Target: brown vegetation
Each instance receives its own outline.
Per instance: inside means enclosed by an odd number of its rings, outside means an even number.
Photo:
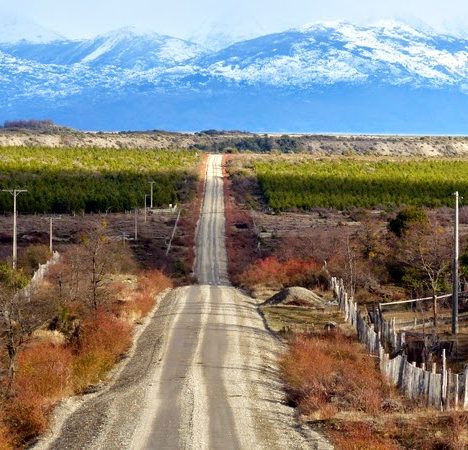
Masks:
[[[225,156],[223,161],[225,216],[226,236],[226,248],[228,256],[228,268],[230,277],[234,282],[238,281],[239,276],[247,265],[251,264],[262,255],[258,250],[257,241],[254,232],[254,224],[251,216],[245,205],[241,206],[239,195],[241,195],[242,188],[235,190],[231,178],[226,170],[226,164],[230,161],[230,156]]]
[[[138,273],[129,248],[121,243],[109,239],[105,224],[97,223],[95,227],[82,236],[81,245],[72,246],[63,254],[60,262],[53,266],[42,287],[31,294],[25,309],[19,301],[18,286],[6,284],[8,294],[6,303],[15,306],[9,309],[16,314],[12,323],[2,322],[1,347],[0,435],[3,439],[2,448],[22,447],[47,428],[51,410],[57,401],[74,393],[80,393],[105,380],[107,373],[129,348],[132,341],[133,324],[152,309],[156,294],[171,285],[170,280],[160,272],[155,270]],[[11,354],[11,342],[16,344]]]
[[[318,413],[321,418],[329,418],[339,411],[358,411],[373,415],[383,411],[385,407],[385,400],[391,397],[391,390],[376,370],[375,363],[354,338],[344,336],[341,332],[333,332],[318,336],[309,337],[298,335],[292,339],[289,352],[284,356],[281,365],[289,399],[298,406],[301,413],[307,415]]]
[[[442,449],[463,450],[468,444],[468,413],[458,411],[447,413],[427,410],[406,400],[387,384],[380,373],[375,361],[354,338],[345,336],[341,331],[328,333],[316,333],[312,335],[292,335],[288,351],[282,358],[281,364],[288,400],[298,407],[302,420],[315,424],[320,423],[320,427],[338,450],[411,449],[421,449],[434,450]]]

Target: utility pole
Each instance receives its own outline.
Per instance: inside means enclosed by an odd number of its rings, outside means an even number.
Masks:
[[[15,270],[17,266],[17,201],[17,197],[20,193],[27,192],[27,190],[21,189],[12,189],[14,190],[3,189],[2,192],[6,192],[10,193],[13,197],[13,245],[12,262],[12,266]]]
[[[50,216],[49,219],[49,249],[52,254],[53,252],[53,223],[54,217],[52,216]],[[55,217],[57,219],[60,219],[60,215],[59,217]]]
[[[150,208],[153,209],[153,186],[155,182],[156,181],[150,181],[149,184],[151,185],[150,202]]]
[[[134,240],[135,242],[138,241],[138,211],[136,207],[134,210]]]
[[[454,240],[453,263],[453,273],[452,277],[453,281],[452,306],[452,334],[457,335],[459,330],[458,319],[458,300],[459,278],[459,195],[458,191],[454,193],[455,199],[454,227]]]
[[[53,218],[51,217],[49,217],[49,249],[52,254],[53,252]]]
[[[146,224],[147,220],[147,202],[148,194],[145,194],[144,211],[144,221]]]

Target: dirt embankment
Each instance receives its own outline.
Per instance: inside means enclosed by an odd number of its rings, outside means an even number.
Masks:
[[[382,155],[405,156],[468,156],[468,137],[401,136],[352,136],[346,135],[338,136],[285,134],[281,135],[260,135],[251,133],[233,132],[172,133],[163,131],[145,132],[127,132],[111,133],[81,132],[70,130],[48,131],[15,130],[5,129],[0,131],[0,146],[92,147],[111,148],[139,148],[143,149],[190,148],[211,152],[225,152],[248,151],[259,152],[280,151],[289,152],[304,151],[320,155]]]

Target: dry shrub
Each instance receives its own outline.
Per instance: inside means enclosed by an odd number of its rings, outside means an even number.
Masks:
[[[12,389],[11,395],[4,406],[4,429],[0,428],[0,436],[4,435],[17,446],[22,445],[46,430],[48,425],[48,414],[54,402],[72,393],[71,385],[72,363],[72,352],[64,346],[41,342],[26,347],[18,356],[18,371]]]
[[[334,429],[327,432],[328,435],[337,449],[342,450],[399,450],[401,447],[395,442],[384,437],[380,437],[371,423],[361,422],[341,422]]]
[[[251,265],[240,275],[239,280],[243,287],[250,288],[256,285],[263,285],[273,288],[279,288],[291,286],[301,286],[310,287],[320,285],[320,275],[321,269],[320,264],[314,261],[298,259],[291,259],[283,262],[274,257],[269,257],[258,261]]]
[[[4,411],[8,427],[14,435],[13,440],[15,446],[21,446],[45,431],[48,426],[48,413],[50,408],[44,403],[44,398],[37,395],[32,386],[23,386],[20,390],[16,391],[12,397],[8,400]]]
[[[130,325],[117,318],[112,314],[102,310],[98,310],[92,316],[91,314],[83,321],[73,367],[74,386],[77,391],[81,391],[90,385],[100,382],[121,356],[130,347],[132,335],[132,329]]]
[[[9,428],[7,425],[6,417],[4,415],[4,411],[2,411],[2,405],[0,405],[0,450],[12,450],[14,447],[13,437],[12,436]]]
[[[226,249],[228,257],[228,269],[230,277],[235,283],[239,283],[239,277],[245,269],[245,267],[250,265],[257,259],[262,256],[257,247],[257,239],[254,232],[255,227],[250,212],[242,206],[244,202],[239,193],[231,176],[226,169],[226,165],[231,158],[225,154],[223,164],[223,169],[226,234]],[[244,224],[245,228],[238,229],[235,224]]]
[[[468,412],[454,411],[450,412],[434,413],[430,415],[424,415],[408,420],[398,422],[394,428],[392,434],[405,448],[415,448],[422,450],[465,450],[468,446]]]
[[[72,393],[71,388],[72,363],[73,357],[71,350],[61,345],[56,345],[46,342],[38,342],[24,349],[20,354],[18,360],[19,369],[15,382],[15,390],[20,391],[30,388],[34,395],[48,402],[53,402],[63,397]]]
[[[291,401],[297,405],[303,414],[311,414],[318,411],[322,416],[329,417],[334,408],[347,411],[355,410],[376,415],[380,410],[388,389],[376,367],[372,358],[366,354],[361,345],[353,339],[345,336],[339,332],[313,337],[299,335],[293,338],[288,351],[282,359],[281,366],[287,392]]]
[[[155,296],[164,290],[172,286],[171,280],[161,272],[157,270],[150,270],[152,271],[147,271],[139,278],[138,289],[132,300],[127,306],[130,311],[137,313],[140,317],[145,316],[152,310],[155,302]]]

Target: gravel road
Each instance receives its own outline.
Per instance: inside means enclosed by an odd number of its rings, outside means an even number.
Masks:
[[[195,271],[200,284],[173,290],[161,299],[157,308],[141,330],[136,344],[131,353],[115,374],[111,383],[100,392],[66,402],[58,409],[56,428],[35,447],[39,449],[316,449],[332,448],[321,436],[296,422],[291,408],[283,403],[284,398],[277,368],[277,357],[283,346],[266,329],[253,300],[231,286],[228,281],[224,229],[224,206],[221,155],[211,155],[208,164],[204,200],[197,235],[197,256]]]

